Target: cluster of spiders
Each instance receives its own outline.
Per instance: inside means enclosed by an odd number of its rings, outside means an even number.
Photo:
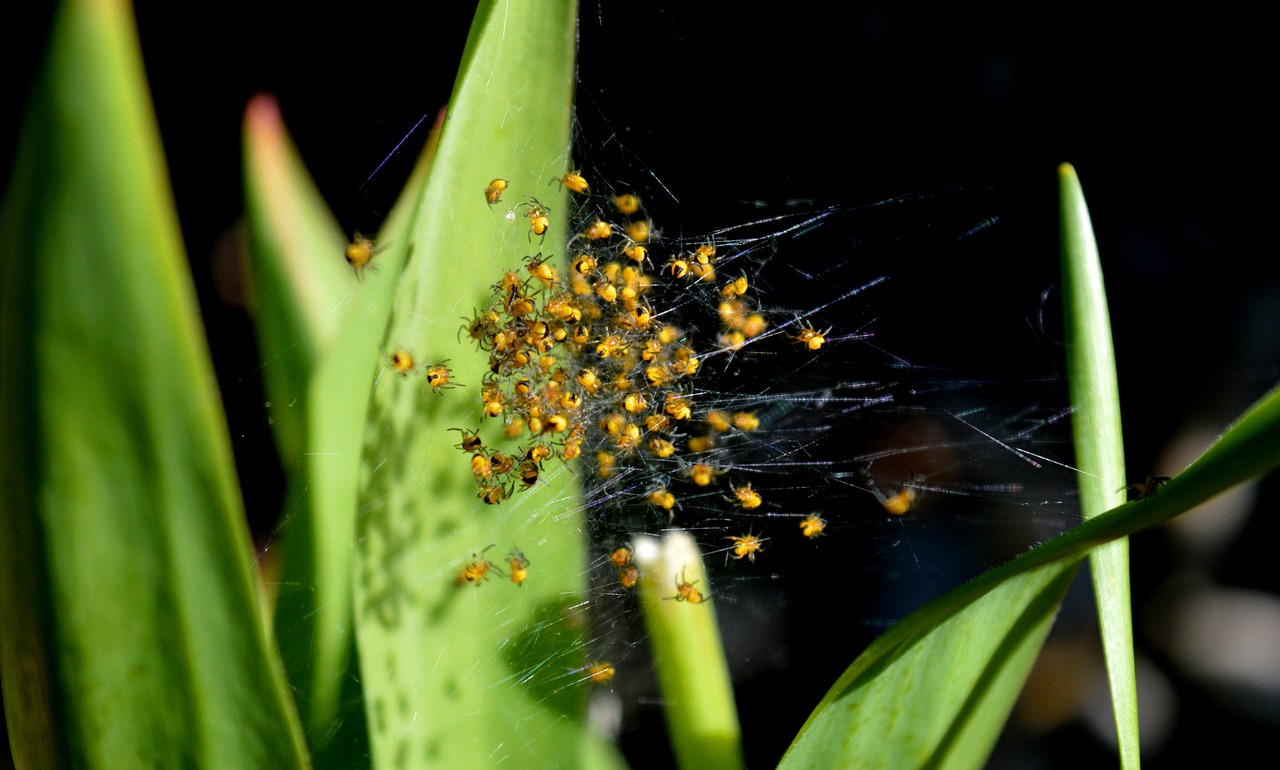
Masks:
[[[538,484],[545,461],[584,459],[597,487],[627,485],[631,478],[650,478],[648,487],[629,487],[619,500],[653,512],[655,522],[672,523],[686,493],[703,500],[732,468],[723,463],[725,446],[760,429],[761,419],[754,411],[699,404],[702,393],[693,385],[708,353],[731,355],[764,335],[771,325],[745,273],[722,278],[721,271],[734,255],[712,241],[668,250],[638,195],[625,191],[595,197],[583,174],[573,170],[554,180],[571,192],[576,208],[574,231],[567,242],[567,260],[534,252],[492,284],[489,304],[464,322],[463,330],[490,359],[480,386],[480,421],[501,421],[503,435],[518,448],[505,451],[486,446],[479,428],[456,428],[481,500],[492,506]],[[422,366],[407,349],[387,352],[387,366],[404,378],[420,374],[435,392],[458,386],[446,361]],[[495,572],[522,584],[529,561],[513,548],[507,572],[475,553],[456,576],[459,585],[477,585]],[[529,239],[545,237],[551,225],[549,207],[530,195],[507,213],[507,221],[528,220]],[[764,493],[749,483],[731,483],[718,497],[743,512],[763,512],[767,507]],[[727,537],[729,556],[754,562],[768,538],[750,531]],[[609,558],[622,588],[633,588],[641,575],[627,547],[613,549]],[[358,234],[345,255],[357,274],[368,267],[378,247]],[[787,338],[806,351],[820,351],[829,333],[805,323]],[[677,575],[674,600],[698,605],[706,598],[694,585]],[[483,190],[485,203],[493,208],[512,185],[507,179],[495,178]],[[827,521],[812,513],[798,523],[804,538],[822,536]],[[690,319],[688,309],[697,308],[705,318]]]
[[[654,271],[652,250],[660,246],[651,222],[638,195],[622,192],[593,207],[588,182],[575,170],[555,181],[586,200],[579,208],[579,223],[568,243],[567,269],[540,252],[525,257],[523,269],[506,271],[492,286],[491,304],[466,321],[465,332],[490,359],[481,387],[482,419],[501,419],[506,438],[526,442],[513,454],[486,449],[476,430],[463,430],[459,448],[468,453],[480,500],[493,505],[538,482],[543,462],[555,457],[567,462],[582,455],[584,442],[591,436],[589,456],[597,476],[603,480],[639,464],[638,456],[681,462],[677,456],[710,450],[723,432],[756,430],[760,421],[749,412],[698,411],[692,380],[702,363],[698,350],[681,326],[664,320],[654,295],[702,285],[719,297],[720,346],[735,349],[765,331],[769,323],[750,300],[748,279],[742,275],[722,285],[716,285],[717,248],[710,242],[671,256],[662,269]],[[548,207],[530,195],[510,212],[528,217],[530,238],[545,235],[549,226]],[[683,462],[684,474],[698,486],[709,486],[722,471],[709,463]],[[657,486],[647,492],[648,503],[672,516],[679,504],[672,492]],[[733,488],[730,500],[747,510],[760,506],[762,496],[749,485]],[[498,177],[484,188],[485,203],[496,205],[511,183]]]
[[[590,185],[579,171],[570,171],[555,181],[585,201],[578,208],[576,233],[568,240],[569,266],[565,271],[540,252],[525,257],[523,269],[507,271],[492,287],[492,304],[469,319],[463,329],[490,358],[481,388],[482,416],[502,420],[505,437],[526,442],[514,453],[485,448],[479,429],[462,430],[458,448],[467,453],[481,501],[493,505],[537,484],[545,461],[555,456],[566,462],[581,456],[589,430],[594,430],[590,457],[597,477],[604,480],[638,465],[637,455],[670,462],[697,487],[707,487],[726,471],[713,462],[684,457],[712,451],[726,434],[755,431],[761,422],[752,411],[699,410],[691,382],[703,362],[691,338],[678,324],[661,319],[669,313],[651,298],[661,289],[689,296],[697,289],[705,307],[715,306],[720,328],[714,342],[721,351],[735,351],[767,330],[770,323],[751,296],[750,280],[744,274],[717,284],[718,247],[712,242],[672,253],[657,271],[651,250],[662,247],[640,197],[625,191],[593,204]],[[457,386],[447,360],[422,367],[411,352],[400,347],[387,353],[388,367],[405,378],[421,372],[435,393]],[[523,215],[529,221],[529,236],[544,237],[550,226],[549,208],[528,195],[507,214],[510,222]],[[345,256],[358,275],[369,266],[379,247],[357,233]],[[671,519],[681,505],[675,493],[660,483],[645,491],[645,502]],[[727,500],[745,510],[759,509],[764,499],[749,483],[732,487]],[[791,340],[816,352],[828,334],[805,324]],[[496,177],[482,190],[487,206],[498,204],[512,183]]]
[[[624,191],[598,196],[581,172],[571,171],[555,180],[573,194],[575,221],[564,260],[539,252],[526,256],[521,268],[505,272],[491,287],[491,303],[466,320],[463,330],[490,359],[481,386],[481,420],[501,420],[504,437],[521,443],[513,453],[485,447],[479,428],[459,430],[481,501],[495,505],[538,483],[545,461],[584,459],[595,487],[628,485],[635,478],[649,478],[649,485],[619,497],[670,525],[681,505],[681,487],[702,498],[732,469],[720,461],[726,444],[759,430],[762,419],[753,411],[702,406],[695,382],[707,351],[731,355],[767,332],[771,322],[754,297],[749,275],[720,276],[733,254],[711,241],[669,250],[638,194]],[[527,219],[529,239],[544,237],[550,227],[549,207],[530,195],[507,213],[509,223]],[[765,494],[748,482],[731,484],[717,497],[744,512],[764,512]],[[753,561],[764,551],[767,538],[750,531],[729,538],[731,558]],[[632,588],[641,576],[626,547],[614,549],[608,558],[623,589]],[[787,338],[806,351],[819,351],[829,334],[805,323]],[[497,177],[483,188],[486,205],[499,205],[513,183]],[[799,522],[802,535],[811,539],[822,535],[827,522],[814,513]],[[678,578],[676,599],[696,604],[704,598],[696,588]],[[705,320],[690,319],[689,308],[698,308]]]

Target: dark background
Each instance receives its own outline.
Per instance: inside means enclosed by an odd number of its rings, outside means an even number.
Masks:
[[[905,230],[956,219],[999,221],[949,251],[956,276],[968,276],[971,307],[1011,296],[1028,318],[1036,313],[1034,298],[1056,281],[1055,167],[1064,160],[1076,165],[1089,202],[1107,275],[1123,400],[1130,477],[1176,472],[1160,454],[1192,424],[1214,433],[1277,380],[1280,283],[1274,245],[1261,231],[1274,215],[1271,103],[1274,65],[1258,19],[1201,14],[1116,15],[1110,6],[933,9],[924,5],[856,3],[836,13],[777,7],[769,15],[749,14],[740,3],[586,2],[582,8],[579,112],[584,166],[651,190],[655,174],[670,193],[663,220],[695,232],[754,217],[760,200],[769,212],[836,203],[851,209],[904,195],[913,201],[891,211]],[[300,3],[227,3],[201,10],[147,1],[137,7],[141,39],[182,222],[231,425],[254,529],[269,533],[280,496],[247,316],[218,289],[214,267],[241,212],[239,134],[243,104],[259,90],[275,93],[304,158],[345,228],[375,231],[426,135],[420,129],[366,185],[366,179],[421,117],[434,115],[448,97],[472,15],[442,6],[408,12],[395,3],[365,1],[335,16]],[[1140,651],[1165,688],[1143,698],[1174,708],[1145,757],[1148,767],[1170,767],[1267,742],[1280,722],[1276,682],[1259,680],[1254,689],[1225,686],[1171,652],[1159,614],[1143,615],[1177,581],[1253,590],[1272,603],[1280,584],[1268,561],[1276,525],[1258,514],[1206,546],[1190,547],[1169,531],[1142,534],[1134,542],[1134,584]],[[784,697],[812,704],[866,640],[839,640],[834,628],[793,618],[793,635],[814,634],[810,693],[795,678],[763,672],[740,690],[752,766],[771,766],[798,725],[746,705]],[[1049,698],[1063,714],[1018,716],[991,763],[1003,767],[1071,767],[1110,755],[1063,684]],[[47,27],[10,18],[3,55],[5,114],[0,145],[10,147]],[[894,333],[928,351],[948,318],[944,299],[923,286],[900,302]],[[1081,582],[1054,633],[1067,668],[1093,665],[1088,588]],[[649,755],[657,717],[640,713],[622,739],[636,766],[669,760]],[[1025,355],[1052,359],[1052,353],[1016,348],[989,351],[994,365]],[[844,222],[852,244],[870,219]],[[1257,506],[1265,512],[1275,486],[1263,483]],[[5,150],[0,172],[7,177],[12,151]]]

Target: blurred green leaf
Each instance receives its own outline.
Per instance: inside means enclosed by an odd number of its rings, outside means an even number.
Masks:
[[[1059,168],[1060,196],[1060,247],[1062,260],[1067,362],[1082,516],[1087,520],[1124,502],[1124,457],[1118,387],[1109,315],[1101,267],[1090,219],[1078,178],[1070,164]],[[1127,539],[1122,538],[1093,550],[1090,562],[1118,731],[1122,766],[1133,770],[1140,766],[1138,739],[1138,710],[1134,664]]]
[[[0,395],[7,407],[0,442],[2,605],[4,695],[12,747],[19,766],[304,767],[307,757],[280,667],[266,644],[253,587],[251,553],[223,417],[175,216],[127,3],[65,2],[54,21],[51,49],[26,118],[16,167],[0,221]]]
[[[306,439],[305,400],[301,399],[323,356],[333,349],[336,336],[344,329],[344,311],[350,307],[357,281],[342,255],[348,242],[307,172],[285,128],[275,100],[265,95],[255,96],[246,109],[244,131],[246,205],[251,248],[250,299],[269,404],[269,414],[283,463],[289,468],[301,463]]]
[[[246,187],[253,261],[255,311],[273,423],[289,473],[287,512],[275,550],[284,553],[274,626],[317,766],[344,765],[367,752],[363,714],[359,701],[351,610],[351,564],[359,457],[372,377],[381,356],[379,347],[404,252],[380,253],[359,279],[342,255],[348,241],[327,209],[286,132],[275,101],[264,95],[251,100],[245,120]],[[435,147],[430,140],[404,194],[419,193]],[[406,206],[394,209],[383,232],[404,232]]]

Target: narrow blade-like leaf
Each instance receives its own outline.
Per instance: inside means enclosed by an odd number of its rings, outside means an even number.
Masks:
[[[684,531],[672,531],[663,540],[639,535],[634,542],[636,564],[641,568],[640,597],[661,688],[673,747],[680,767],[706,769],[743,767],[741,733],[727,664],[714,610],[714,598],[696,541]],[[682,583],[693,591],[680,593]]]
[[[1277,387],[1252,407],[1201,457],[1152,496],[1108,511],[949,592],[907,616],[868,647],[830,690],[802,728],[780,767],[874,767],[879,768],[980,767],[986,758],[1033,659],[1034,646],[1046,630],[1054,609],[1046,604],[1061,589],[1092,548],[1173,518],[1235,485],[1280,467],[1280,391]],[[935,675],[925,680],[912,675],[917,666],[928,666]],[[950,647],[958,641],[969,646],[971,653],[956,657]],[[955,708],[940,709],[930,704],[942,699]]]
[[[307,759],[280,666],[268,649],[257,609],[251,554],[228,438],[181,241],[127,3],[65,2],[55,19],[51,49],[26,119],[17,164],[0,221],[0,394],[6,407],[0,443],[0,563],[3,574],[0,615],[5,710],[17,763],[28,767],[304,767]]]
[[[1124,460],[1118,387],[1107,303],[1096,243],[1080,184],[1073,168],[1065,163],[1059,170],[1060,192],[1060,245],[1062,262],[1066,352],[1082,516],[1087,520],[1124,502]],[[1089,555],[1118,733],[1122,767],[1136,769],[1140,766],[1138,739],[1138,710],[1134,666],[1127,539],[1122,538],[1096,549]]]
[[[275,101],[260,95],[248,105],[245,127],[246,185],[254,274],[254,309],[273,421],[290,480],[285,515],[275,548],[284,555],[275,612],[275,631],[317,766],[340,765],[367,753],[362,709],[358,706],[351,611],[351,546],[354,536],[358,462],[373,371],[381,356],[379,346],[404,253],[384,249],[360,279],[342,256],[348,241],[327,209],[289,139]],[[406,191],[418,193],[435,145],[430,140]],[[397,207],[383,229],[392,243],[405,226],[404,206]]]

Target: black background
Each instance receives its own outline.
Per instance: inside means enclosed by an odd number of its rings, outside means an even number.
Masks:
[[[1220,428],[1276,380],[1276,328],[1280,298],[1274,243],[1262,230],[1273,217],[1273,67],[1259,19],[1172,13],[1121,16],[1102,4],[1005,8],[856,3],[836,12],[792,5],[752,14],[741,3],[657,4],[587,0],[582,10],[579,110],[586,162],[604,173],[618,170],[598,148],[611,133],[628,154],[621,175],[656,175],[680,202],[669,201],[666,214],[694,231],[750,217],[755,200],[777,207],[797,199],[855,207],[903,195],[962,200],[977,222],[994,216],[1000,223],[978,237],[998,267],[979,281],[996,295],[1031,296],[1054,282],[1056,167],[1065,160],[1077,166],[1090,206],[1107,275],[1122,392],[1130,476],[1179,470],[1158,466],[1160,449],[1195,415]],[[230,2],[200,9],[145,1],[137,9],[141,39],[186,240],[229,415],[252,525],[262,533],[272,528],[282,482],[272,463],[248,319],[215,285],[215,257],[241,213],[239,134],[243,104],[257,91],[274,92],[307,163],[345,228],[375,231],[426,135],[419,130],[367,185],[366,178],[417,121],[441,108],[448,97],[472,15],[447,5],[413,10],[371,0],[328,14],[309,4]],[[1195,756],[1269,742],[1280,714],[1246,716],[1227,697],[1181,677],[1174,663],[1150,655],[1174,684],[1180,719],[1170,739],[1147,754],[1147,767],[1181,766]],[[1067,719],[1039,737],[1016,729],[1001,743],[992,766],[1068,767],[1110,755],[1079,720]],[[1217,582],[1274,593],[1280,588],[1268,561],[1276,525],[1256,515],[1203,569]],[[3,145],[10,146],[46,33],[46,22],[6,20]],[[752,766],[771,766],[798,725],[750,710],[750,701],[771,703],[790,685],[795,699],[811,703],[822,693],[763,677],[740,695]],[[1134,540],[1136,607],[1178,567],[1165,534],[1147,533]],[[898,330],[927,348],[942,322],[923,289],[913,327]],[[631,726],[623,741],[637,767],[668,759],[650,755],[653,722]],[[829,683],[856,651],[843,647],[814,661],[813,680]],[[1087,626],[1088,606],[1062,620]],[[829,628],[813,646],[839,641]],[[1264,483],[1262,505],[1275,494]]]

